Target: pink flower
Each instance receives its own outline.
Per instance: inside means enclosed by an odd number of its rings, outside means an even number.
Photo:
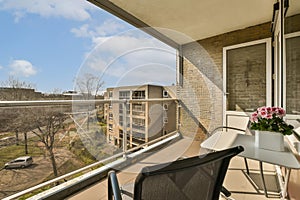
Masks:
[[[278,107],[272,107],[272,112],[275,113],[277,111]]]
[[[251,121],[256,122],[260,120],[261,119],[272,119],[273,117],[277,117],[282,118],[286,115],[286,111],[282,108],[278,107],[259,107],[261,108],[257,108],[257,111],[253,113],[251,117]]]
[[[266,118],[268,119],[272,119],[273,118],[272,114],[267,114]]]
[[[250,120],[252,122],[258,122],[258,116],[257,112],[256,112],[252,114]]]
[[[280,116],[281,118],[285,116],[286,114],[285,110],[281,108],[279,108],[278,111],[279,118]]]
[[[264,131],[269,130],[267,131],[279,132],[283,134],[284,135],[289,135],[293,133],[293,129],[294,127],[290,125],[287,125],[283,119],[283,118],[286,114],[286,112],[283,108],[277,107],[261,107],[256,109],[258,110],[250,116],[251,125],[251,129],[256,130],[260,130]],[[272,119],[275,118],[274,120]]]
[[[261,118],[267,118],[268,113],[264,110],[262,110],[258,113]]]
[[[261,107],[257,108],[258,113],[262,111],[266,111],[266,107]]]
[[[271,113],[272,112],[272,108],[271,107],[267,107],[266,109],[267,113]]]

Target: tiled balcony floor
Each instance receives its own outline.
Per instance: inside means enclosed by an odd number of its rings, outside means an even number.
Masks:
[[[265,198],[263,191],[256,187],[261,187],[260,177],[258,171],[259,163],[256,161],[248,160],[250,171],[250,175],[254,181],[252,184],[250,180],[247,176],[245,172],[245,166],[243,158],[239,157],[235,157],[231,162],[230,166],[225,179],[224,185],[228,190],[232,192],[231,198],[238,200],[261,200],[266,199],[271,200],[276,199],[280,199],[278,192],[272,192],[273,190],[277,190],[277,184],[274,167],[274,165],[264,164],[264,171],[266,180],[267,188],[269,192],[269,198]],[[107,200],[107,180],[104,180],[68,198],[68,200]],[[128,169],[118,173],[118,178],[121,185],[128,185],[133,182],[137,174],[132,172],[142,167],[141,163],[152,163],[154,157],[150,156],[138,164],[140,166],[134,165]],[[199,142],[193,142],[183,156],[191,156],[199,154]],[[221,200],[225,198],[220,197]],[[165,152],[168,154],[168,151]]]

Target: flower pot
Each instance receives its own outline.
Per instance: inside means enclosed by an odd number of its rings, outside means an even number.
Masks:
[[[255,133],[255,146],[259,148],[268,150],[277,151],[284,151],[284,137],[281,133],[277,132],[264,131],[260,131],[256,130]]]

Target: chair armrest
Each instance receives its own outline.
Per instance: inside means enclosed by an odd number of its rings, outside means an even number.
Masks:
[[[116,175],[115,171],[109,171],[108,174],[108,200],[122,200],[121,193],[119,186],[118,180]]]

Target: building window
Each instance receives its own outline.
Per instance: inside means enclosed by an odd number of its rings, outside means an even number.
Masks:
[[[113,96],[113,91],[109,91],[109,98],[112,98]]]
[[[119,125],[122,126],[123,126],[123,116],[119,116]]]
[[[163,90],[163,97],[165,98],[170,97],[168,95],[168,91],[167,90]]]
[[[119,106],[119,114],[123,114],[123,104],[120,103]]]
[[[164,124],[168,123],[168,118],[166,117],[163,118],[163,122]]]
[[[120,91],[119,94],[119,99],[130,99],[130,91]]]
[[[132,95],[132,99],[145,99],[145,91],[144,90],[142,91],[134,91]]]
[[[164,110],[168,110],[168,104],[163,104],[163,108]]]
[[[113,120],[113,113],[109,113],[109,120]]]
[[[111,124],[109,124],[109,131],[112,132],[113,132],[113,125]]]

